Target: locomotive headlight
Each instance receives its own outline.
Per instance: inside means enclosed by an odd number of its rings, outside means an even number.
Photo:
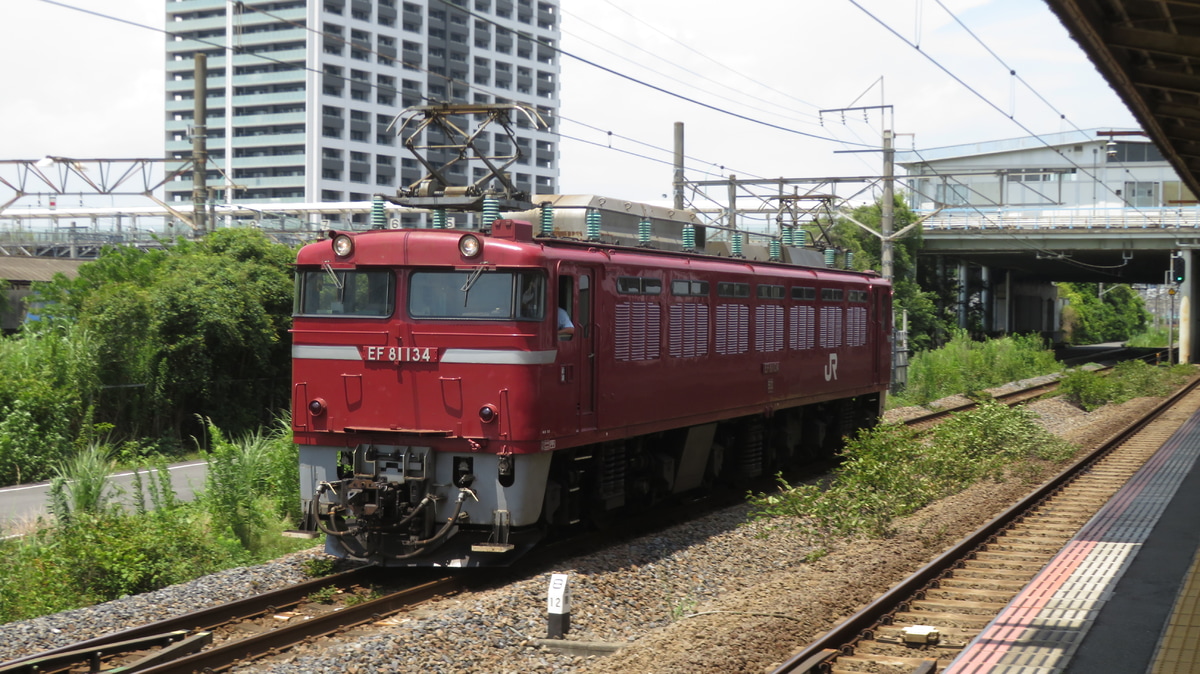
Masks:
[[[472,258],[478,256],[481,251],[482,245],[478,237],[471,234],[467,234],[460,238],[458,246],[461,255],[468,258]]]
[[[308,411],[314,416],[319,416],[325,412],[326,408],[326,402],[321,398],[316,398],[308,403]]]
[[[497,416],[497,410],[495,406],[490,404],[488,404],[481,407],[479,411],[480,419],[485,423],[489,423],[495,420]]]
[[[340,257],[345,257],[349,255],[353,252],[353,240],[348,235],[340,234],[333,238],[333,248],[336,255]]]

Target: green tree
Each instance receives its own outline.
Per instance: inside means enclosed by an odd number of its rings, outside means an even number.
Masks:
[[[1149,317],[1141,297],[1127,284],[1105,286],[1102,298],[1099,284],[1085,283],[1059,283],[1060,292],[1069,302],[1063,313],[1063,326],[1067,342],[1073,344],[1085,344],[1126,340],[1144,331]]]
[[[200,428],[184,428],[198,415],[212,418],[238,434],[267,421],[287,399],[293,248],[271,242],[254,229],[222,229],[197,242],[181,240],[161,250],[142,250],[131,247],[107,247],[96,261],[82,266],[75,280],[59,275],[51,282],[34,286],[47,318],[27,330],[22,339],[39,339],[58,330],[84,330],[93,336],[88,353],[101,394],[81,401],[76,416],[93,404],[97,420],[114,424],[121,436],[165,437],[177,442],[188,435],[203,435]]]
[[[942,345],[949,339],[954,322],[953,301],[955,290],[954,285],[938,281],[933,269],[918,268],[917,255],[922,245],[921,227],[917,227],[895,242],[893,249],[893,274],[894,308],[897,319],[907,310],[910,345],[918,351]],[[854,253],[854,267],[859,270],[881,270],[881,239],[847,218],[839,218],[827,229],[832,243]],[[882,217],[881,202],[856,207],[849,216],[878,233]],[[894,200],[893,219],[893,231],[900,231],[918,219],[898,193]]]

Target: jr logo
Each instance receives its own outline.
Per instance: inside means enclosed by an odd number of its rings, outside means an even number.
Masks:
[[[824,369],[824,376],[826,381],[835,380],[837,379],[837,372],[838,356],[835,352],[829,355],[829,362]]]

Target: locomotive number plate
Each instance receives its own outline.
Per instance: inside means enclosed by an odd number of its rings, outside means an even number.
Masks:
[[[415,362],[437,362],[439,358],[438,349],[433,347],[395,347],[373,346],[360,346],[359,350],[364,361]]]

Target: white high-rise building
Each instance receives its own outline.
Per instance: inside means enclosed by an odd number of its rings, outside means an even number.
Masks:
[[[513,121],[522,156],[508,170],[518,189],[535,195],[557,192],[557,120],[560,76],[558,0],[167,0],[165,147],[168,158],[191,158],[194,99],[194,53],[208,56],[207,139],[210,162],[206,180],[213,203],[369,201],[374,193],[390,194],[423,178],[425,171],[388,126],[405,107],[440,103],[521,103],[536,109],[549,127],[537,130],[519,114]],[[192,202],[191,174],[167,183],[167,202]],[[480,162],[456,167],[448,175],[457,184],[469,184],[487,174]],[[502,129],[489,127],[483,145],[493,154],[511,152]]]

